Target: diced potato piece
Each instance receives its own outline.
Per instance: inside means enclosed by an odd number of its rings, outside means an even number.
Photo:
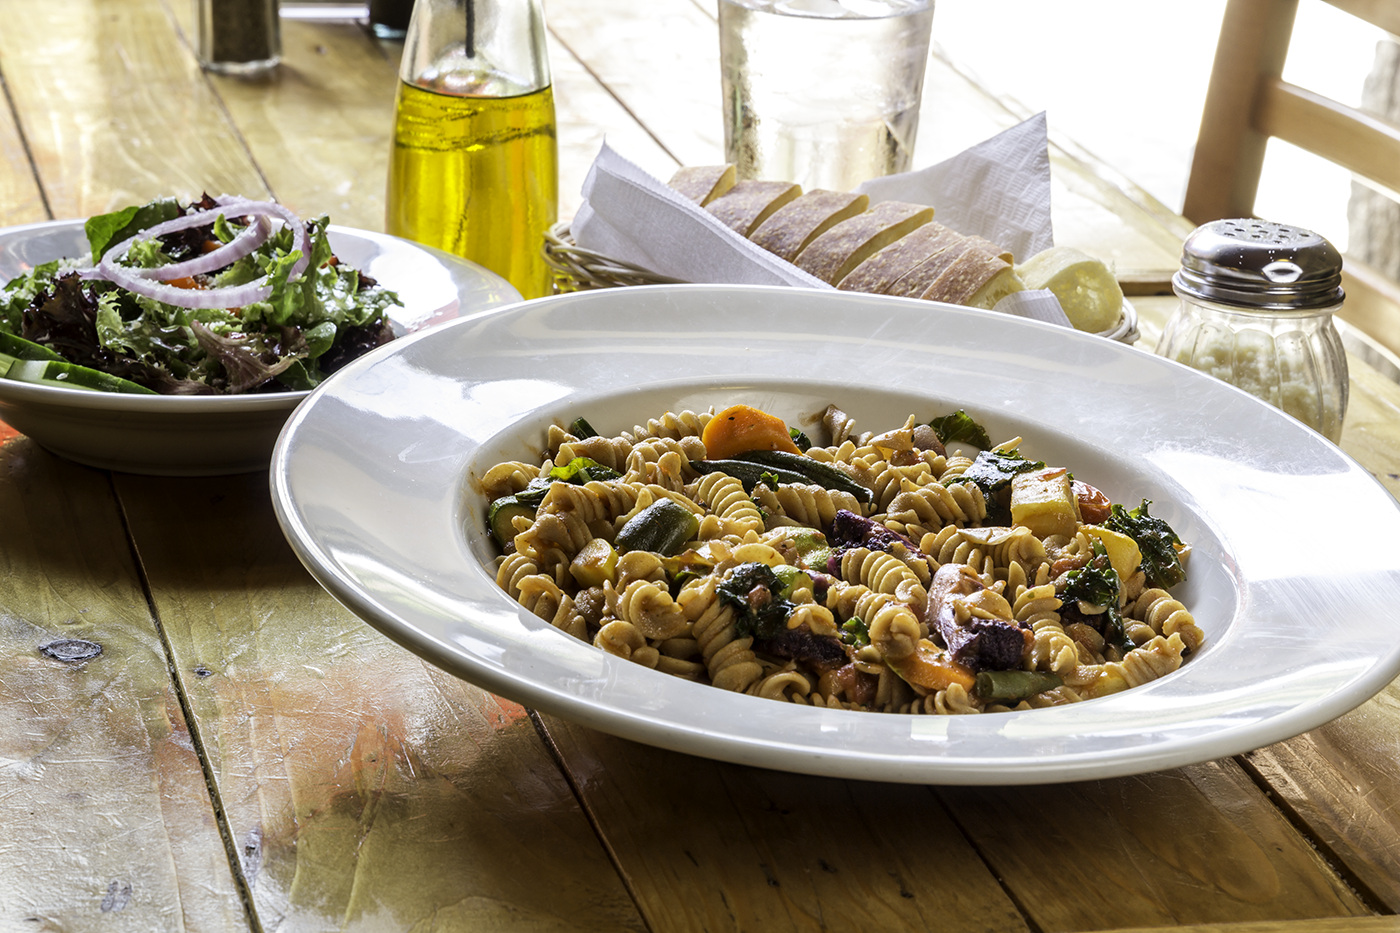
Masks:
[[[1063,468],[1048,468],[1043,470],[1016,475],[1012,480],[1011,509],[1013,524],[1026,526],[1038,537],[1043,538],[1052,535],[1074,536],[1078,528],[1079,514],[1068,471]]]
[[[1137,572],[1142,560],[1140,548],[1131,537],[1096,525],[1086,525],[1083,530],[1087,534],[1097,538],[1104,546],[1114,570],[1121,580],[1125,581]]]

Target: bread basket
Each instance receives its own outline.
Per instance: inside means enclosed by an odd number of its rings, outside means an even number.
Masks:
[[[546,262],[554,271],[554,292],[562,293],[636,285],[679,284],[681,280],[660,275],[638,266],[577,246],[570,233],[570,222],[560,221],[547,230],[544,235],[543,255]],[[1116,326],[1097,335],[1129,345],[1135,343],[1139,336],[1137,312],[1125,298],[1122,314]]]

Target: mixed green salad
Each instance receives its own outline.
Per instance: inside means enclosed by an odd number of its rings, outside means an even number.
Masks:
[[[186,206],[169,197],[89,219],[85,226],[91,257],[62,258],[33,268],[0,287],[0,378],[105,391],[175,395],[259,393],[310,389],[343,365],[394,338],[387,312],[400,304],[397,295],[337,259],[326,236],[326,217],[305,221],[275,202],[207,196]]]

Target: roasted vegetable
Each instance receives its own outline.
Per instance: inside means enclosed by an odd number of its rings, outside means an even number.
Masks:
[[[582,587],[591,587],[600,586],[607,582],[617,582],[617,553],[611,544],[604,539],[596,538],[589,541],[578,553],[570,563],[569,570],[572,577]]]
[[[734,405],[716,414],[704,428],[701,438],[707,450],[707,459],[714,460],[726,459],[747,451],[758,450],[783,450],[797,455],[801,452],[794,442],[784,421],[773,415],[747,405]]]
[[[1061,467],[1020,473],[1011,480],[1010,514],[1012,524],[1026,526],[1039,538],[1055,535],[1074,536],[1079,523],[1078,501],[1072,490],[1069,472]]]
[[[570,424],[567,429],[568,433],[580,440],[599,436],[597,432],[586,419],[579,417]]]
[[[774,450],[752,450],[736,454],[733,459],[758,463],[806,477],[805,482],[821,486],[827,489],[847,492],[861,502],[870,502],[873,491],[859,483],[838,468],[802,455]]]
[[[532,505],[522,502],[515,496],[506,496],[493,501],[488,508],[488,525],[491,535],[498,545],[508,553],[514,551],[514,539],[516,532],[512,521],[517,517],[523,517],[533,522],[537,511],[537,504]]]
[[[776,484],[806,484],[811,481],[803,474],[746,460],[724,459],[716,460],[690,461],[690,466],[701,474],[721,472],[740,480],[746,491],[751,493],[760,482],[772,487]]]
[[[900,659],[885,657],[885,664],[897,675],[908,683],[931,690],[942,690],[956,683],[969,691],[975,684],[975,673],[953,659],[949,654],[925,640],[921,640],[914,651]]]
[[[1063,685],[1063,680],[1059,675],[1047,672],[1016,670],[982,671],[977,674],[974,693],[983,700],[999,702],[1016,702]]]
[[[699,531],[699,521],[688,508],[669,498],[662,498],[640,512],[627,522],[617,534],[614,543],[619,552],[642,550],[671,556],[681,551],[686,542],[695,538]]]

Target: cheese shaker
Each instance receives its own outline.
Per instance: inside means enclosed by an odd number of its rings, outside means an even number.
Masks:
[[[1224,219],[1200,226],[1185,239],[1179,271],[1173,276],[1173,288],[1181,303],[1164,331],[1156,352],[1230,383],[1272,404],[1338,443],[1348,400],[1349,385],[1346,356],[1332,317],[1345,300],[1341,282],[1342,254],[1321,235],[1297,226],[1256,219]]]

